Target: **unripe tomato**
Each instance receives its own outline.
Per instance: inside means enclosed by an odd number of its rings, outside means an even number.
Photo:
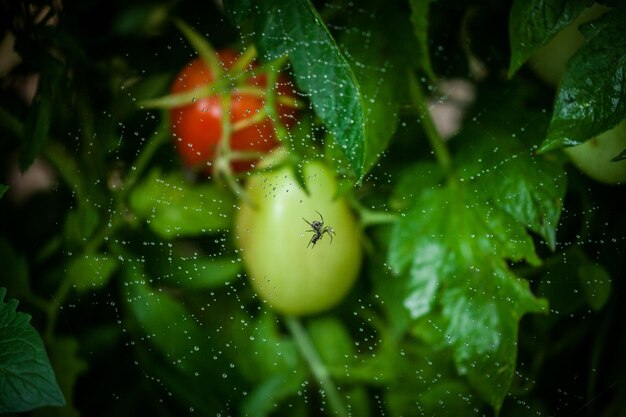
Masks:
[[[582,24],[595,19],[610,9],[606,6],[595,3],[593,5],[585,9],[581,13],[573,22],[558,33],[545,45],[529,58],[528,63],[531,69],[543,80],[552,86],[557,87],[561,80],[566,69],[568,62],[571,57],[583,43],[584,39],[583,35],[579,32],[578,27]]]
[[[208,164],[214,160],[218,145],[222,137],[222,110],[219,96],[200,97],[188,105],[173,108],[169,111],[175,146],[184,164],[190,168],[207,170]],[[270,119],[266,118],[259,122],[232,133],[230,141],[230,148],[236,151],[265,153],[279,144]],[[196,58],[184,67],[175,78],[171,88],[173,94],[200,88],[215,82],[215,76],[202,59]],[[231,93],[230,122],[235,123],[254,116],[264,107],[264,97],[236,91]],[[217,52],[220,62],[225,70],[230,69],[238,57],[234,50],[224,49]],[[295,109],[282,105],[278,105],[278,112],[282,123],[289,126],[294,120]],[[293,96],[293,87],[284,77],[280,77],[277,89],[279,95]],[[258,76],[249,78],[243,86],[267,87],[267,78],[264,73]],[[244,171],[250,169],[255,160],[234,161],[232,166],[235,171]]]
[[[598,181],[609,184],[626,183],[626,160],[615,162],[609,161],[622,152],[626,147],[626,120],[615,128],[595,137],[580,145],[564,149],[576,166],[590,177]]]
[[[297,315],[313,314],[327,310],[341,301],[350,290],[359,272],[362,255],[359,227],[345,200],[341,198],[336,198],[337,184],[332,172],[320,161],[312,161],[304,165],[303,172],[309,194],[302,190],[289,169],[285,167],[272,171],[256,173],[249,180],[245,189],[255,206],[243,204],[236,216],[235,230],[237,242],[241,250],[250,282],[260,297],[265,300],[276,310],[286,314]],[[332,227],[334,234],[326,233],[314,245],[311,241],[312,236],[311,227],[303,218],[310,222],[322,219],[317,212],[323,216],[324,226]]]

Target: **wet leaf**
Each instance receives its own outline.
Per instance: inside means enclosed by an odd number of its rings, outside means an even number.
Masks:
[[[44,406],[61,406],[65,404],[63,395],[58,385],[40,336],[30,323],[30,315],[16,311],[18,301],[9,299],[8,303],[3,302],[6,292],[5,288],[0,287],[0,372],[3,376],[0,386],[0,413],[19,412],[27,411]]]
[[[517,221],[500,208],[477,197],[472,188],[462,184],[450,183],[446,187],[425,192],[416,199],[414,204],[394,227],[389,250],[389,263],[396,272],[406,274],[408,289],[404,304],[414,319],[436,313],[435,306],[439,307],[448,327],[444,331],[446,343],[453,347],[457,371],[467,376],[472,385],[494,409],[499,409],[506,394],[514,373],[517,354],[517,330],[519,321],[525,313],[546,311],[546,301],[535,298],[529,289],[528,283],[515,276],[508,267],[507,261],[539,263],[531,238]]]
[[[430,4],[436,0],[410,0],[409,5],[411,9],[411,21],[417,41],[418,60],[423,71],[429,78],[434,79],[435,77],[430,57],[429,38],[428,34],[429,24],[429,12]]]
[[[587,7],[593,4],[593,0],[572,1],[568,0],[514,0],[509,16],[509,34],[511,50],[511,58],[509,72],[509,77],[513,76],[529,57],[538,49],[550,41],[559,31],[567,26]]]
[[[614,127],[626,118],[626,78],[624,74],[626,68],[626,8],[616,8],[606,13],[597,20],[581,26],[580,29],[587,41],[570,59],[559,90],[547,136],[541,147],[542,152],[579,144]]]
[[[372,13],[355,15],[357,16],[349,22],[353,29],[345,33],[339,40],[340,45],[350,59],[351,66],[361,88],[365,138],[365,172],[369,171],[379,159],[387,148],[390,140],[397,128],[399,119],[399,112],[402,101],[406,101],[406,92],[404,88],[407,68],[416,66],[407,50],[414,48],[415,39],[412,35],[409,23],[403,17],[404,10],[394,5],[373,2]]]
[[[279,0],[268,0],[256,3],[253,8],[249,0],[230,0],[225,5],[229,15],[240,24],[250,18],[253,23],[253,35],[262,60],[272,61],[285,56],[289,57],[298,88],[309,96],[314,110],[340,146],[356,176],[360,178],[363,174],[365,154],[365,139],[362,98],[357,81],[350,67],[318,13],[309,0],[298,0],[286,2]]]
[[[66,404],[64,407],[51,409],[47,408],[38,409],[33,413],[36,417],[40,416],[77,417],[81,415],[74,406],[74,396],[75,386],[79,376],[87,369],[87,364],[78,354],[79,347],[77,339],[71,338],[57,338],[51,341],[48,348],[50,355],[50,360],[56,375],[58,376],[59,385],[66,399]]]
[[[508,87],[515,92],[515,100],[495,100],[494,92],[487,92],[476,105],[476,112],[469,117],[473,120],[453,141],[462,147],[459,159],[459,174],[464,181],[471,181],[483,195],[515,219],[523,226],[540,235],[551,249],[555,250],[556,240],[556,231],[561,214],[567,185],[565,170],[558,159],[537,155],[536,148],[542,137],[547,121],[546,116],[526,104],[523,92],[526,88],[524,83]]]

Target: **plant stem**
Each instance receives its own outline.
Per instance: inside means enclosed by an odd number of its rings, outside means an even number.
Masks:
[[[257,53],[256,49],[254,45],[250,45],[243,53],[242,55],[238,57],[236,61],[231,68],[232,74],[239,74],[244,72],[256,57]]]
[[[58,288],[49,304],[44,337],[47,342],[51,341],[53,337],[59,310],[64,303],[73,283],[65,276]]]
[[[418,111],[421,116],[421,121],[425,131],[438,162],[446,174],[450,173],[452,166],[452,160],[449,152],[434,123],[427,105],[426,97],[414,75],[411,72],[408,76],[409,80],[409,89],[412,100]]]
[[[152,136],[142,150],[131,167],[130,171],[124,182],[123,198],[129,192],[145,169],[157,150],[169,139],[169,117],[165,111],[163,113],[161,122]]]
[[[125,201],[128,195],[139,178],[143,173],[157,150],[160,146],[164,144],[169,137],[168,122],[167,114],[163,114],[161,122],[152,136],[143,148],[133,164],[123,183],[120,191],[114,195],[115,203],[115,210],[108,221],[104,224],[98,230],[85,245],[84,250],[85,253],[94,253],[106,239],[110,235],[115,232],[122,223],[122,217]]]
[[[324,392],[326,396],[330,410],[335,415],[345,417],[348,415],[346,408],[336,387],[329,375],[328,370],[319,357],[315,348],[312,342],[298,318],[291,316],[284,316],[285,322],[293,336],[302,355],[308,364],[313,375]]]
[[[277,108],[277,82],[279,73],[281,69],[285,64],[287,60],[287,57],[283,57],[269,64],[269,70],[267,76],[267,90],[265,104],[265,108],[274,128],[276,135],[280,141],[284,143],[287,139],[287,128],[281,123]]]

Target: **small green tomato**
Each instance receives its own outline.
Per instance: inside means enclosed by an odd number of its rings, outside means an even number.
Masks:
[[[574,164],[583,172],[591,178],[603,183],[612,184],[620,184],[626,182],[626,160],[615,162],[609,161],[626,149],[626,120],[616,127],[593,138],[580,145],[564,149]]]
[[[302,172],[308,189],[309,195],[299,186],[290,169],[285,167],[252,175],[247,182],[246,191],[253,205],[243,203],[236,217],[235,232],[250,282],[260,297],[265,300],[277,311],[292,315],[302,315],[319,313],[337,305],[346,295],[353,285],[359,272],[362,256],[359,227],[344,198],[336,198],[337,182],[333,173],[320,161],[310,161],[304,165]],[[327,231],[315,239],[311,224]],[[275,156],[269,159],[276,160]]]

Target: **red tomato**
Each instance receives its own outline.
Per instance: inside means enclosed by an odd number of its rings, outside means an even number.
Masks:
[[[175,145],[185,166],[206,171],[207,163],[214,160],[222,134],[222,110],[219,96],[206,96],[198,99],[188,105],[172,108],[170,112],[171,122]],[[230,148],[235,151],[265,153],[279,145],[271,121],[267,118],[259,122],[232,133],[230,141]],[[170,90],[174,94],[199,88],[211,83],[215,80],[214,74],[201,59],[197,58],[184,67],[176,77]],[[253,116],[265,106],[263,97],[233,91],[231,95],[230,118],[231,123],[236,123]],[[227,72],[239,57],[232,49],[224,49],[217,52],[222,65]],[[294,121],[295,109],[282,105],[278,105],[278,113],[282,123],[288,126]],[[279,77],[277,89],[279,95],[293,96],[293,85],[283,77]],[[267,84],[266,74],[248,78],[244,85],[265,88]],[[232,162],[231,166],[236,171],[249,170],[256,161],[248,159]]]

